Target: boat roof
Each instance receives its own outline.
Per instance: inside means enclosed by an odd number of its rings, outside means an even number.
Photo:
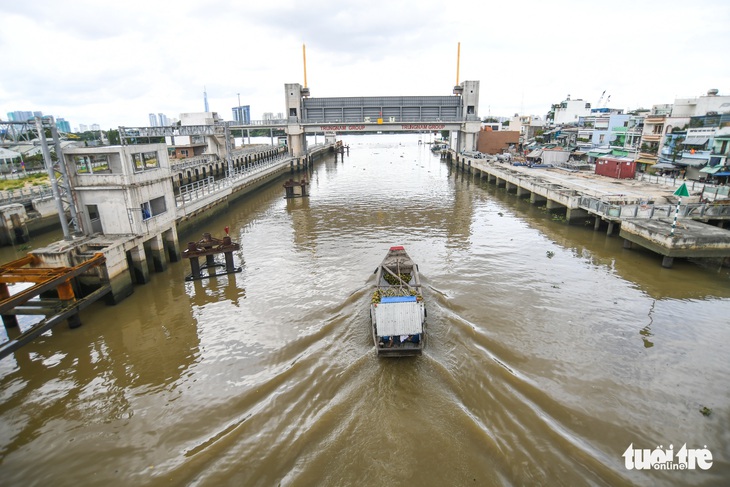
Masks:
[[[375,306],[375,319],[377,327],[377,336],[412,335],[422,333],[423,329],[422,322],[421,304],[415,301],[408,301],[406,302],[382,302]]]
[[[382,297],[380,303],[387,303],[408,302],[416,302],[417,300],[416,296],[408,295],[403,296],[390,296]]]

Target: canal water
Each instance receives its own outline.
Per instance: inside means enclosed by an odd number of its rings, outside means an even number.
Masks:
[[[82,311],[83,327],[70,331],[64,324],[0,362],[0,473],[3,485],[291,485],[295,486],[396,485],[727,485],[730,481],[730,276],[726,270],[680,260],[663,270],[660,257],[645,251],[623,249],[619,238],[593,231],[592,225],[568,225],[543,209],[452,169],[429,150],[427,135],[343,136],[351,151],[344,161],[322,160],[312,169],[310,198],[285,200],[281,180],[240,201],[192,235],[180,235],[181,246],[206,231],[220,237],[226,225],[242,248],[235,256],[242,273],[191,283],[183,280],[190,271],[188,262],[175,263],[114,308],[99,304]],[[391,245],[404,245],[422,272],[428,311],[427,340],[423,357],[403,359],[377,359],[370,335],[369,304],[374,271]],[[625,451],[671,449],[670,465],[683,445],[695,455],[713,455],[710,469],[662,470],[627,469]],[[2,248],[3,263],[24,251]]]

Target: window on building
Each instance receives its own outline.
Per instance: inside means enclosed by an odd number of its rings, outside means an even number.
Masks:
[[[605,136],[604,134],[600,134],[599,137],[599,143],[603,143],[604,142]]]
[[[166,207],[165,200],[164,196],[163,196],[150,200],[150,205],[153,216],[156,216],[165,212],[166,212]]]
[[[132,158],[135,172],[159,168],[159,161],[158,157],[157,152],[147,152],[145,153],[136,153],[132,154]]]
[[[162,197],[155,198],[147,202],[142,203],[141,206],[142,219],[147,220],[153,217],[161,214],[166,212],[166,205],[164,196],[160,196]]]
[[[97,174],[107,174],[111,172],[107,155],[102,154],[100,155],[77,155],[73,157],[76,169],[76,173],[80,175]]]
[[[142,218],[144,220],[150,219],[152,216],[149,202],[145,202],[141,204],[141,208]]]
[[[97,219],[99,219],[99,215],[98,206],[96,205],[86,205],[87,210],[89,218],[92,220]]]

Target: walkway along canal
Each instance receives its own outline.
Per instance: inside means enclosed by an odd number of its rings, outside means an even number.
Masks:
[[[622,193],[623,187],[613,186],[612,193],[602,194],[601,188],[607,183],[616,185],[625,184],[620,180],[598,176],[594,179],[556,178],[555,169],[516,167],[494,161],[488,162],[484,159],[477,159],[450,151],[444,151],[441,156],[454,163],[455,167],[513,192],[519,197],[526,197],[534,204],[544,204],[549,211],[564,211],[568,223],[586,223],[589,218],[597,231],[605,221],[608,235],[614,234],[616,226],[620,226],[620,236],[625,239],[625,249],[637,244],[663,255],[662,266],[671,268],[675,257],[694,258],[717,258],[730,261],[730,231],[722,229],[730,218],[730,205],[724,201],[680,205],[656,204],[657,190],[646,183],[642,188],[633,188],[630,194]],[[672,226],[674,213],[682,217],[680,229],[675,233]],[[698,221],[715,223],[709,226]]]

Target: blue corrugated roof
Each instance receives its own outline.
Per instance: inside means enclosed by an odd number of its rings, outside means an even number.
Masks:
[[[381,299],[381,303],[387,303],[408,302],[414,302],[417,300],[415,296],[397,296],[395,297],[382,297]]]

